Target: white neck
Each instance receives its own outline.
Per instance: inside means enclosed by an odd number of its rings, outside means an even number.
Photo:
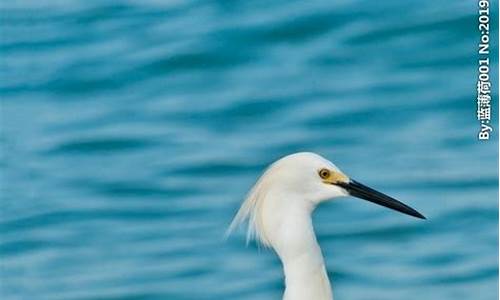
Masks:
[[[327,275],[323,257],[312,226],[311,214],[315,205],[304,204],[304,201],[294,201],[287,198],[287,205],[281,208],[281,212],[277,218],[274,214],[274,228],[270,233],[273,247],[281,259],[284,268],[286,289],[283,298],[285,300],[302,300],[306,299],[323,300],[332,300],[333,298],[330,283]]]

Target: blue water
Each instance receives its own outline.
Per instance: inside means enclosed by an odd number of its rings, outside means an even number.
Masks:
[[[244,242],[243,231],[224,241],[223,234],[247,191],[267,164],[286,154],[306,150],[321,153],[354,178],[403,200],[427,216],[427,221],[417,220],[351,197],[320,206],[313,217],[337,299],[455,299],[498,299],[498,134],[488,143],[478,143],[475,96],[478,33],[475,1],[132,1],[23,0],[1,2],[1,115],[0,294],[2,299],[280,299],[283,287],[281,265],[272,252]],[[498,31],[492,29],[493,54],[497,49]],[[492,54],[492,68],[498,68],[497,57]],[[498,82],[497,72],[493,71],[493,82]],[[497,24],[496,12],[491,24]]]

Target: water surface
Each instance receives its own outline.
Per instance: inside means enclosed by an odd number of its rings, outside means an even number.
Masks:
[[[281,265],[271,251],[245,245],[242,231],[224,242],[223,233],[246,193],[266,165],[284,155],[298,151],[315,151],[329,158],[352,177],[409,203],[429,218],[424,222],[351,198],[322,205],[313,217],[337,299],[476,299],[498,299],[498,136],[488,144],[476,141],[475,85],[478,38],[475,1],[271,1],[77,1],[21,1],[1,3],[1,112],[0,293],[3,299],[280,299],[283,287]],[[492,46],[497,49],[497,30],[493,31]]]

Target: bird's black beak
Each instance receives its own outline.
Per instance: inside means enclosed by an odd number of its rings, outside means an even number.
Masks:
[[[422,219],[426,219],[424,216],[414,209],[399,201],[389,196],[377,191],[358,182],[351,179],[347,182],[337,182],[336,184],[342,187],[352,196],[366,200],[386,207],[403,213],[412,216]]]

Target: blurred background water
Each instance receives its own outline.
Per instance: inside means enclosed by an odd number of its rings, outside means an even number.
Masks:
[[[224,242],[223,233],[246,193],[267,164],[289,153],[307,150],[323,154],[356,179],[401,199],[429,217],[425,223],[352,198],[325,204],[316,211],[314,221],[337,299],[498,299],[498,136],[488,143],[478,143],[475,96],[478,33],[476,1],[154,1],[77,1],[3,1],[1,5],[1,109],[0,296],[4,299],[280,299],[283,287],[281,266],[274,254],[253,244],[246,248],[242,231]],[[492,31],[492,48],[497,49],[497,30]],[[497,67],[497,55],[492,53],[493,67]],[[496,6],[492,23],[497,25]]]

